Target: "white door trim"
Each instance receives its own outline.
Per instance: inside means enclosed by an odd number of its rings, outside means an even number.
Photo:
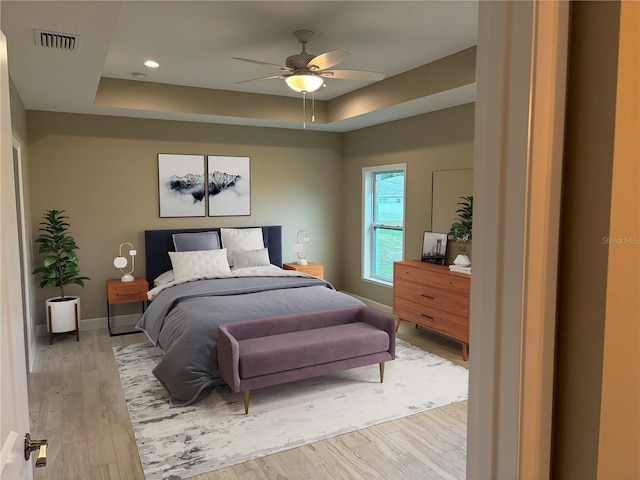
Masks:
[[[551,441],[551,425],[557,266],[566,67],[569,18],[568,2],[536,0],[532,2],[480,2],[477,61],[477,86],[474,179],[474,238],[470,333],[470,374],[467,474],[468,479],[519,478],[549,479]]]
[[[12,146],[17,152],[17,178],[15,178],[17,193],[20,199],[19,206],[19,212],[20,236],[22,243],[22,254],[21,261],[24,274],[24,280],[22,284],[24,299],[24,308],[25,316],[24,320],[25,334],[25,342],[28,371],[32,371],[35,360],[37,348],[37,341],[36,326],[32,316],[33,295],[31,269],[32,263],[31,252],[30,231],[27,227],[29,220],[26,212],[24,178],[24,170],[22,152],[22,145],[18,138],[12,136]]]
[[[24,337],[24,330],[21,285],[16,279],[20,274],[19,243],[18,236],[11,123],[9,82],[6,38],[0,30],[0,228],[2,232],[0,239],[0,417],[0,444],[9,448],[13,445],[13,455],[5,456],[6,463],[3,467],[3,473],[11,471],[14,479],[29,480],[33,478],[32,463],[24,461],[24,456],[16,455],[16,451],[20,446],[19,440],[24,438],[29,429],[29,414]],[[14,431],[16,436],[9,433]]]

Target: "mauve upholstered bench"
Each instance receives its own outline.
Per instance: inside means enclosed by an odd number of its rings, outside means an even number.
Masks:
[[[218,331],[218,370],[233,392],[244,392],[245,413],[248,413],[250,390],[377,363],[380,365],[380,383],[384,378],[384,362],[395,359],[395,322],[392,316],[370,307],[357,306],[222,324]]]

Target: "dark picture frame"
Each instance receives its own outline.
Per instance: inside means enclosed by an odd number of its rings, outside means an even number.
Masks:
[[[158,154],[159,209],[159,217],[205,217],[205,168],[204,155],[178,154]]]
[[[421,259],[423,262],[441,265],[446,265],[447,244],[448,240],[448,234],[446,233],[431,232],[425,231],[423,236],[422,253]]]

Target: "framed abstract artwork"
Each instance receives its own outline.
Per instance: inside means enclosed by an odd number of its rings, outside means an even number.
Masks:
[[[442,265],[446,265],[447,240],[448,236],[446,233],[424,232],[422,250],[422,255],[421,260],[424,262]]]
[[[251,214],[250,157],[224,156],[208,156],[207,167],[209,216],[243,216]]]
[[[204,155],[172,154],[158,154],[159,203],[160,217],[205,217],[205,174]]]

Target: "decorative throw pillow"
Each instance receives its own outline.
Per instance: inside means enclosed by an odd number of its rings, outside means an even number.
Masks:
[[[188,281],[230,275],[230,268],[227,259],[227,254],[226,249],[221,249],[217,250],[207,250],[184,252],[169,252],[173,268],[174,276],[176,282],[181,283]]]
[[[177,252],[208,250],[216,250],[220,249],[220,239],[217,231],[211,231],[213,232],[182,233],[172,234],[175,250]]]
[[[270,260],[267,248],[263,248],[258,250],[244,251],[236,250],[232,252],[233,263],[234,269],[241,268],[265,266],[270,266]]]
[[[239,229],[225,228],[221,228],[222,247],[228,250],[227,251],[229,265],[233,267],[232,251],[245,251],[258,250],[264,248],[264,242],[261,228],[243,228]]]
[[[154,287],[157,287],[173,281],[174,281],[174,274],[173,270],[168,270],[170,271],[165,272],[156,278],[153,283]]]

